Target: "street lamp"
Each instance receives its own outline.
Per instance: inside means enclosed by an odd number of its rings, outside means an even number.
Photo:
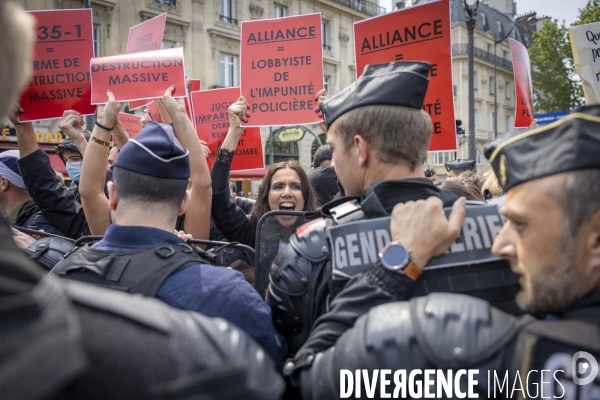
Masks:
[[[479,0],[463,0],[465,10],[469,17],[470,18],[466,21],[468,33],[468,70],[469,78],[468,82],[469,88],[469,102],[468,145],[468,158],[472,160],[476,160],[475,120],[474,109],[474,29],[476,25],[477,9],[479,4]]]

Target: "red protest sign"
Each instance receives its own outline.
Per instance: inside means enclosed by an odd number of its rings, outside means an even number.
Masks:
[[[118,113],[118,119],[121,123],[131,138],[134,138],[139,132],[142,128],[140,123],[141,117],[139,116],[126,113]]]
[[[93,56],[92,9],[78,9],[76,10],[59,10],[37,11],[30,12],[36,19],[36,26],[34,42],[34,55],[32,63],[32,73],[26,89],[22,95],[20,104],[25,111],[19,115],[19,122],[57,118],[62,117],[64,110],[72,109],[84,114],[93,114],[96,107],[90,103],[91,89],[89,69],[89,63]]]
[[[528,128],[534,118],[531,70],[531,65],[527,49],[523,44],[515,40],[509,38],[509,43],[512,60],[515,85],[516,99],[517,104],[514,125],[515,128]]]
[[[210,150],[207,160],[209,168],[212,168],[216,155],[216,151],[225,139],[229,126],[228,108],[232,103],[236,102],[240,95],[240,87],[193,92],[191,94],[192,106],[196,131],[200,139],[206,141]],[[231,171],[264,168],[264,160],[260,132],[260,128],[254,127],[247,127],[244,131],[238,143],[231,167]]]
[[[168,49],[95,58],[92,59],[90,65],[92,89],[92,104],[105,104],[107,100],[106,90],[110,89],[114,94],[117,101],[128,101],[162,97],[169,86],[173,84],[177,87],[172,97],[186,97],[183,52],[183,48],[173,48]]]
[[[156,101],[153,101],[147,105],[148,113],[149,111],[150,116],[154,122],[161,123],[163,123],[162,117]]]
[[[314,111],[316,104],[314,100],[316,93],[323,88],[323,71],[321,27],[321,14],[309,14],[291,17],[242,22],[241,35],[241,92],[251,106],[251,126],[290,125],[321,122],[321,120]]]
[[[426,61],[432,64],[430,72],[430,81],[423,108],[431,116],[433,128],[429,151],[448,151],[457,149],[452,76],[451,37],[450,5],[448,0],[440,0],[408,8],[354,23],[356,66],[357,76],[361,75],[366,65],[405,60]]]
[[[190,103],[190,93],[198,91],[200,91],[201,85],[201,80],[199,79],[190,79],[188,83],[187,90],[187,98],[186,96],[185,100],[186,114],[187,112],[189,118],[193,121],[193,116],[192,109]]]
[[[127,46],[126,53],[133,53],[145,51],[157,50],[161,49],[167,13],[163,13],[163,14],[130,28]],[[138,101],[133,101],[129,103],[129,109],[132,110],[143,106],[149,103],[150,100],[142,100]]]
[[[162,49],[161,48],[167,14],[166,12],[154,18],[150,19],[131,28],[130,28],[127,45],[126,53],[132,53]]]

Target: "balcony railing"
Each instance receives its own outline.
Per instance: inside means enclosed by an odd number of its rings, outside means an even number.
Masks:
[[[375,3],[370,2],[365,0],[332,0],[335,2],[351,8],[358,11],[371,16],[376,16],[385,14],[386,11],[384,7],[382,7]]]
[[[323,49],[326,50],[331,51],[331,45],[325,44],[323,44]]]
[[[237,25],[238,24],[238,20],[228,16],[220,15],[220,21],[222,21],[228,23]]]
[[[512,65],[512,61],[496,56],[492,53],[479,48],[474,47],[474,57],[494,64],[494,60],[496,60],[496,65],[509,71],[513,71]],[[452,55],[468,55],[468,44],[453,44],[452,47]],[[531,74],[532,78],[535,82],[535,71],[532,68]]]

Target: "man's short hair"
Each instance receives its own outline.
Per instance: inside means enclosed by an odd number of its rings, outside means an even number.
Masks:
[[[188,179],[175,179],[159,178],[145,175],[115,166],[113,172],[113,180],[118,192],[119,202],[124,201],[128,203],[137,203],[149,206],[159,205],[165,208],[165,212],[176,212],[180,207],[185,196],[188,184]]]
[[[565,214],[567,231],[574,238],[581,225],[600,209],[600,169],[585,169],[568,173],[564,186],[557,191]]]
[[[354,136],[359,135],[369,142],[373,147],[378,160],[387,164],[398,164],[404,162],[413,170],[417,167],[421,167],[426,157],[432,130],[431,118],[424,110],[401,106],[387,105],[371,105],[354,109],[340,117],[334,123],[347,150],[352,146]]]

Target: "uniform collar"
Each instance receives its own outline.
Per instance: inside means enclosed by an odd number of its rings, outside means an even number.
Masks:
[[[160,229],[140,226],[123,226],[115,224],[110,224],[104,237],[99,243],[112,247],[131,248],[138,248],[159,243],[169,243],[173,244],[184,243],[184,241],[172,233]]]
[[[435,186],[429,179],[423,178],[411,178],[413,179],[392,180],[380,181],[372,183],[363,193],[361,197],[362,198],[361,205],[367,219],[385,217],[390,215],[395,204],[424,199],[434,196],[440,198],[441,194],[440,189]]]
[[[560,315],[561,318],[567,320],[578,320],[595,324],[600,325],[600,289],[595,289],[582,298],[574,302],[569,308],[569,309]]]

